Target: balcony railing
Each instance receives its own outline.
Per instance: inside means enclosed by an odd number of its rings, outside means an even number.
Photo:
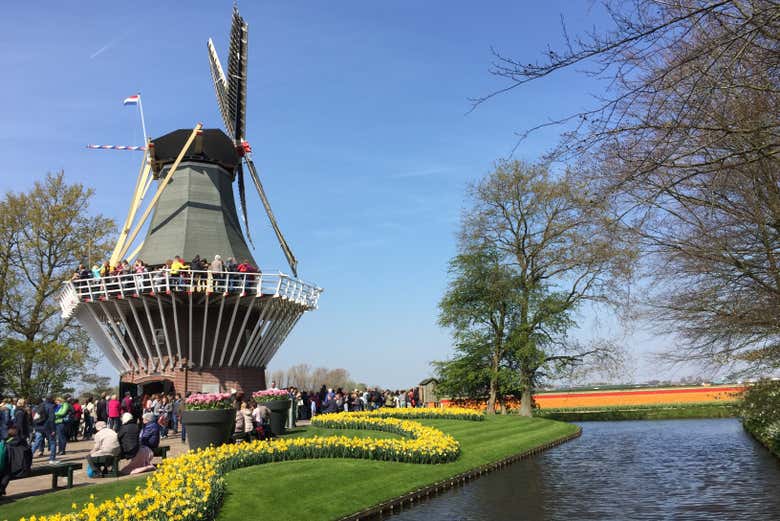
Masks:
[[[299,303],[309,309],[316,309],[321,289],[313,285],[288,276],[282,273],[259,273],[227,272],[215,273],[207,271],[180,270],[178,274],[171,274],[169,270],[157,270],[155,271],[111,276],[100,278],[76,279],[65,283],[59,298],[63,316],[68,318],[79,302],[90,302],[158,294],[185,293],[212,293],[245,296],[270,296],[279,297]]]

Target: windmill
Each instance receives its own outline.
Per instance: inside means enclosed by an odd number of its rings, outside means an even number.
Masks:
[[[234,141],[237,149],[248,169],[250,176],[263,205],[272,227],[294,276],[297,276],[297,261],[281,231],[273,212],[253,161],[251,147],[246,139],[246,111],[248,44],[248,25],[240,15],[238,9],[234,5],[230,38],[228,64],[228,76],[225,75],[212,39],[208,39],[207,45],[210,68],[218,105],[227,133]],[[242,214],[248,240],[251,242],[247,216],[243,164],[239,163],[236,170]]]
[[[305,312],[316,310],[322,288],[297,279],[297,262],[277,224],[251,156],[251,148],[245,139],[247,25],[234,7],[227,78],[209,39],[211,71],[226,131],[203,128],[199,122],[194,128],[175,130],[148,141],[131,201],[130,207],[109,262],[112,267],[122,259],[142,259],[150,267],[145,271],[74,280],[65,283],[58,298],[64,319],[76,318],[119,373],[123,387],[131,392],[190,391],[207,392],[235,390],[253,391],[265,387],[264,369]],[[292,276],[271,270],[254,271],[246,215],[244,165],[248,171],[292,271]],[[238,259],[246,269],[175,270],[166,266],[166,260],[177,254],[188,260],[197,255]],[[232,182],[237,180],[246,238],[242,232]],[[145,204],[147,193],[152,194],[149,202]]]

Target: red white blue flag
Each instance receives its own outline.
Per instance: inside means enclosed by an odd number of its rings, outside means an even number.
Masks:
[[[138,105],[140,99],[140,95],[136,94],[131,96],[124,99],[123,103],[125,106],[130,105]]]

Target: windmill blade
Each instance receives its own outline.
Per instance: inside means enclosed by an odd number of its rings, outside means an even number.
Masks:
[[[249,169],[251,177],[265,209],[280,245],[287,259],[289,265],[294,276],[297,277],[297,261],[285,239],[281,232],[270,205],[252,160],[247,154],[244,158]]]
[[[239,163],[237,170],[238,186],[240,203],[246,236],[249,243],[254,249],[254,245],[251,237],[248,223],[245,190],[245,186],[243,166]]]
[[[210,70],[213,81],[219,109],[228,135],[234,138],[234,120],[231,115],[230,105],[228,95],[228,83],[217,54],[215,47],[211,38],[209,38],[207,44],[209,59]]]
[[[233,137],[238,143],[245,138],[245,126],[247,79],[248,37],[248,26],[240,15],[238,9],[234,7],[229,49],[228,68],[228,88],[227,95],[229,112],[228,112],[234,132]]]

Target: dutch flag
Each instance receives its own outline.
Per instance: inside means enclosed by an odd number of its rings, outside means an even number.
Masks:
[[[140,94],[136,94],[126,98],[123,102],[123,105],[127,106],[128,105],[138,105],[140,98]]]

